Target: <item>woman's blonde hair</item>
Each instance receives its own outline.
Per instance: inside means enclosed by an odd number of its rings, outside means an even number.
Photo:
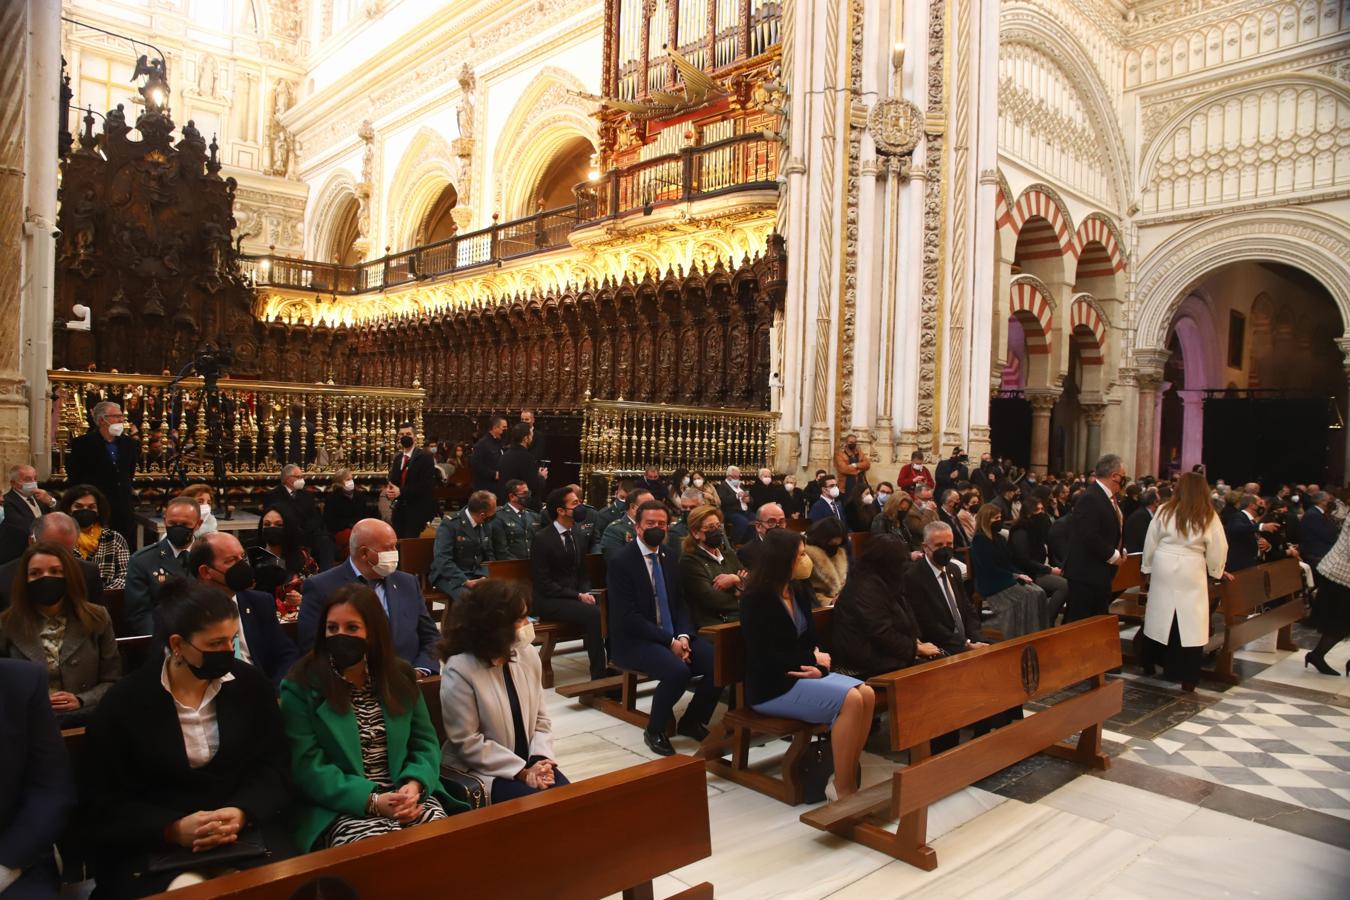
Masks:
[[[1171,521],[1179,534],[1198,536],[1206,530],[1215,513],[1210,496],[1210,488],[1204,476],[1196,472],[1189,472],[1181,475],[1177,481],[1172,495],[1160,508],[1157,514],[1160,521]]]
[[[882,515],[890,521],[898,522],[902,515],[901,506],[907,504],[912,510],[913,506],[913,498],[905,490],[896,490],[889,498],[883,508]]]
[[[980,507],[976,515],[976,524],[977,530],[992,539],[994,535],[992,523],[996,516],[1002,516],[1003,512],[1001,508],[991,503],[986,503]]]
[[[334,491],[342,489],[345,481],[353,474],[351,468],[342,468],[335,471],[330,482],[329,489]]]
[[[180,493],[180,495],[190,497],[195,500],[200,494],[204,493],[208,495],[208,502],[214,501],[214,491],[212,487],[204,483],[196,483],[186,486]]]
[[[715,517],[725,525],[722,511],[717,507],[709,505],[703,505],[692,510],[687,516],[686,523],[688,533],[682,541],[682,547],[685,552],[689,552],[693,550],[700,544],[695,535],[709,518]]]

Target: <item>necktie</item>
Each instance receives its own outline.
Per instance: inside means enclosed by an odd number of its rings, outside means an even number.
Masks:
[[[400,486],[406,485],[406,481],[410,460],[410,456],[404,456],[402,461],[400,477]]]
[[[941,585],[954,621],[954,629],[957,637],[964,640],[966,638],[963,620],[951,588],[946,568],[941,571],[940,579]]]
[[[657,603],[658,624],[668,639],[673,638],[673,627],[668,599],[667,590],[660,561],[659,554],[654,553],[649,556],[651,561],[653,582]]]
[[[576,555],[575,546],[573,542],[572,534],[568,531],[564,531],[562,534],[563,541],[566,549],[570,557],[575,561]]]
[[[241,659],[243,658],[241,641],[239,633],[236,633],[233,638],[233,651],[235,658]]]

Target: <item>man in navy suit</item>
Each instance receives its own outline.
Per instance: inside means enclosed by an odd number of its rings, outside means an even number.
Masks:
[[[1315,567],[1332,547],[1337,539],[1337,530],[1326,513],[1332,498],[1327,492],[1319,491],[1309,495],[1310,507],[1301,520],[1299,548],[1300,557],[1311,566]]]
[[[815,522],[834,515],[844,526],[846,533],[849,529],[839,499],[840,491],[837,479],[833,476],[829,476],[824,481],[820,498],[813,503],[808,512],[808,521]]]
[[[675,753],[665,732],[674,706],[693,678],[702,676],[689,705],[677,726],[677,733],[700,741],[709,733],[706,726],[716,706],[720,691],[713,680],[712,646],[696,633],[681,599],[675,559],[664,546],[670,515],[664,503],[653,500],[639,506],[637,518],[638,537],[610,560],[607,577],[609,596],[608,619],[611,657],[617,665],[645,673],[658,680],[644,741],[653,752],[666,757]]]
[[[1235,572],[1258,565],[1261,561],[1261,555],[1270,549],[1270,543],[1261,533],[1278,530],[1278,525],[1274,523],[1264,523],[1260,521],[1265,512],[1264,503],[1258,496],[1245,492],[1238,500],[1236,513],[1229,518],[1225,526],[1228,549],[1226,568],[1227,572]]]
[[[275,600],[272,594],[250,589],[254,582],[254,574],[241,544],[231,533],[211,532],[200,536],[189,551],[186,569],[201,582],[214,584],[229,592],[239,610],[241,628],[236,641],[235,656],[253,665],[279,686],[299,655],[295,645],[282,629],[277,618]]]
[[[76,791],[67,754],[49,699],[47,670],[41,664],[0,658],[0,754],[0,895],[7,899],[56,897],[61,886],[52,851],[76,805]]]
[[[416,575],[398,571],[398,538],[392,526],[379,519],[367,518],[354,524],[350,538],[348,560],[309,578],[304,583],[297,624],[300,652],[308,652],[313,645],[325,599],[343,585],[359,580],[373,588],[389,619],[393,645],[397,655],[415,668],[419,674],[430,675],[438,670],[435,647],[440,635],[429,613]]]

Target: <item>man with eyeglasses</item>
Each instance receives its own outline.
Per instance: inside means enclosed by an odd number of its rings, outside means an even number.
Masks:
[[[72,440],[66,464],[66,481],[70,484],[87,484],[99,488],[108,499],[110,508],[110,526],[125,537],[132,548],[137,547],[134,509],[133,480],[140,456],[140,443],[125,434],[126,418],[119,404],[112,401],[102,401],[91,408],[90,417],[93,427],[85,434]]]
[[[1069,594],[1064,619],[1065,623],[1107,613],[1112,599],[1111,586],[1119,563],[1125,554],[1122,541],[1123,517],[1117,499],[1127,480],[1123,463],[1118,455],[1108,454],[1098,460],[1093,470],[1094,482],[1087,487],[1074,506],[1072,530],[1063,570],[1069,584]]]
[[[764,538],[768,531],[786,526],[786,517],[782,506],[777,503],[765,503],[757,511],[749,539],[737,549],[737,555],[745,569],[752,570],[763,546]]]

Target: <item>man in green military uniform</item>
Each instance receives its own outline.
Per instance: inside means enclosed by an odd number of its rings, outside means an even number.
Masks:
[[[200,507],[194,498],[183,496],[170,499],[164,511],[165,537],[156,543],[142,549],[129,558],[126,575],[123,616],[127,635],[152,634],[155,626],[154,613],[164,583],[172,578],[186,575],[186,555],[196,529],[201,523]]]
[[[614,498],[608,506],[597,512],[594,518],[596,532],[602,536],[608,525],[624,516],[628,508],[627,498],[634,488],[634,482],[632,478],[621,478],[618,482],[614,492]]]
[[[621,550],[636,538],[636,510],[643,502],[652,499],[652,494],[645,489],[636,489],[628,493],[626,507],[624,513],[606,528],[600,540],[599,552],[609,561],[614,554]]]
[[[479,490],[471,495],[466,506],[458,514],[444,517],[437,529],[432,562],[428,578],[436,589],[456,599],[487,576],[486,562],[495,559],[488,522],[496,515],[496,496],[488,490]]]
[[[540,526],[540,516],[526,505],[530,499],[530,490],[526,483],[518,479],[511,479],[503,486],[507,501],[498,511],[492,522],[491,537],[494,559],[502,560],[515,559],[528,559],[534,534]]]

